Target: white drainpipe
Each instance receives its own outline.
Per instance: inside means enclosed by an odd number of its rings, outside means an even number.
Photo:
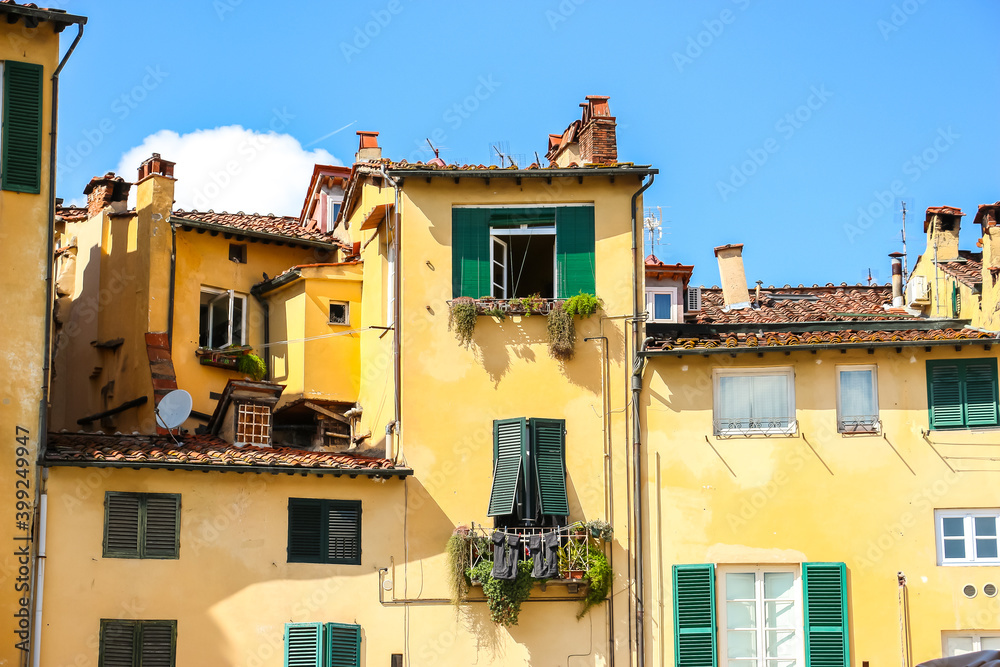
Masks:
[[[34,649],[32,659],[32,667],[40,667],[41,662],[40,658],[41,644],[43,605],[44,581],[46,554],[47,501],[47,494],[40,494],[40,509],[36,580],[34,632]]]

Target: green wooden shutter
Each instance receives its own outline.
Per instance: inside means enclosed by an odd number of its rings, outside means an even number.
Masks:
[[[176,621],[140,621],[139,626],[140,637],[139,642],[139,667],[174,667],[175,661]]]
[[[309,499],[290,498],[288,505],[288,537],[287,558],[288,562],[308,562],[317,563],[323,561],[322,535],[323,511],[321,500]]]
[[[556,245],[558,280],[557,298],[568,298],[581,292],[595,294],[595,226],[594,207],[588,206],[558,207],[556,219]]]
[[[461,208],[453,208],[452,213],[452,271],[453,297],[463,296],[477,298],[491,295],[489,236],[489,209]]]
[[[522,450],[527,440],[527,420],[523,418],[494,420],[494,472],[487,516],[499,516],[513,513],[518,489],[521,481],[522,465]]]
[[[964,360],[964,377],[966,420],[967,426],[983,426],[994,425],[998,424],[997,395],[997,363],[995,359]]]
[[[964,425],[962,391],[958,365],[954,362],[927,361],[927,370],[928,398],[930,416],[929,423],[932,428],[938,428],[959,427]]]
[[[137,630],[135,621],[125,621],[102,619],[100,623],[100,636],[99,659],[98,667],[134,667],[134,653]]]
[[[806,667],[850,667],[846,586],[846,569],[844,563],[802,563],[802,583],[804,591],[805,642],[806,652]]]
[[[360,667],[360,645],[361,639],[360,626],[334,623],[326,623],[326,653],[327,659],[325,667]]]
[[[324,562],[346,564],[361,564],[361,501],[327,501],[325,509],[327,516],[326,520],[327,528],[327,552]]]
[[[40,192],[42,143],[43,69],[42,65],[7,60],[4,64],[2,124],[2,154],[0,158],[0,171],[2,175],[2,189],[13,191],[36,194]]]
[[[545,515],[568,516],[569,512],[566,479],[565,454],[565,421],[549,419],[530,419],[531,442],[534,458],[534,466],[541,513]]]
[[[104,557],[135,558],[140,557],[140,513],[141,497],[137,494],[127,494],[108,491],[105,497],[105,516]]]
[[[144,497],[144,523],[142,557],[147,558],[179,558],[179,526],[180,496],[172,494],[151,494]]]
[[[715,586],[715,573],[713,564],[673,565],[674,641],[676,667],[715,667],[717,660]]]
[[[321,663],[322,653],[322,626],[318,623],[291,623],[285,625],[285,646],[284,667],[324,667]]]

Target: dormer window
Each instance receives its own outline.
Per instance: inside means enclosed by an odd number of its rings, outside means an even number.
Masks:
[[[683,317],[683,305],[679,299],[679,293],[677,287],[655,287],[646,290],[646,310],[649,322],[681,322]]]

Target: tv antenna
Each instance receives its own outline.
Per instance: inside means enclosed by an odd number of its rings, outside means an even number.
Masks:
[[[172,430],[177,428],[189,417],[193,407],[192,396],[184,390],[178,389],[165,394],[154,409],[157,424],[162,428],[166,429],[177,444],[177,440],[173,435]]]
[[[907,281],[908,269],[908,265],[906,245],[906,217],[907,209],[905,200],[901,201],[902,211],[901,237],[902,241],[903,266],[902,267],[902,281],[905,286]]]
[[[655,254],[655,248],[658,243],[662,241],[663,233],[663,229],[662,206],[656,206],[655,209],[651,207],[647,208],[643,221],[643,227],[649,236],[649,243],[650,253]]]

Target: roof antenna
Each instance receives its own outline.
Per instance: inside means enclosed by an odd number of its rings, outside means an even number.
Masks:
[[[436,148],[434,146],[429,139],[430,138],[425,139],[433,152],[435,156],[435,158],[439,158],[439,150]]]
[[[868,272],[867,281],[869,286],[871,286],[873,279],[870,267],[868,268]]]
[[[906,246],[906,230],[905,226],[906,222],[906,214],[907,212],[905,200],[901,201],[902,207],[902,222],[901,231],[903,255],[902,271],[902,281],[905,286],[907,281],[908,269],[908,264]]]
[[[539,155],[538,155],[537,151],[533,151],[536,158],[536,163],[539,167],[543,166],[540,159]]]
[[[500,165],[502,168],[504,160],[506,157],[499,149],[495,144],[491,147],[495,150],[498,155],[500,159]]]

